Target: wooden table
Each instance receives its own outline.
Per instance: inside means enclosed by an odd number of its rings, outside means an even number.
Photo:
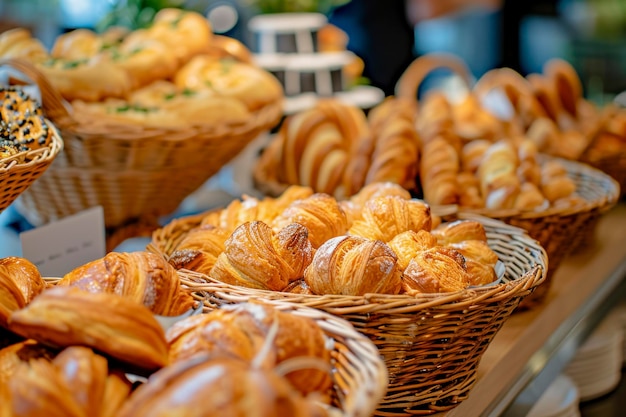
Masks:
[[[516,313],[507,320],[486,351],[479,365],[477,381],[468,398],[457,407],[444,415],[448,417],[500,416],[514,417],[526,415],[530,407],[528,399],[538,399],[540,395],[573,357],[577,349],[594,328],[626,293],[626,204],[622,203],[611,210],[599,221],[595,240],[585,249],[567,258],[555,274],[548,295],[541,305],[528,311]]]

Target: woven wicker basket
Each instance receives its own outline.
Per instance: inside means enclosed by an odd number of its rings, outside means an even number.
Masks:
[[[58,128],[65,142],[65,149],[35,187],[22,195],[17,207],[27,219],[35,224],[45,223],[96,205],[103,206],[106,227],[116,227],[144,219],[153,219],[172,212],[182,200],[217,172],[259,134],[272,128],[282,117],[282,99],[257,110],[250,119],[243,123],[224,123],[220,125],[192,125],[181,128],[145,127],[120,123],[114,124],[76,112],[31,64],[18,60],[5,60],[0,63],[22,74],[28,79],[37,84],[41,92],[44,112]]]
[[[495,220],[469,214],[461,214],[462,218],[479,220],[486,228],[489,244],[505,265],[506,271],[502,281],[496,284],[449,294],[425,294],[417,296],[373,294],[363,296],[305,295],[258,290],[224,284],[202,274],[183,270],[179,271],[185,284],[193,288],[206,305],[218,306],[225,303],[241,302],[250,299],[281,300],[322,310],[348,320],[356,329],[369,337],[378,348],[386,363],[390,380],[389,387],[375,414],[382,416],[406,416],[420,414],[430,414],[451,409],[467,398],[476,379],[476,370],[483,353],[498,330],[523,299],[533,292],[544,280],[547,267],[547,257],[542,247],[522,230]],[[167,257],[186,232],[199,224],[202,217],[198,215],[177,219],[155,233],[147,249]]]
[[[280,300],[265,300],[275,308],[284,312],[312,319],[318,324],[324,333],[332,342],[331,358],[333,367],[332,372],[333,384],[331,417],[370,417],[384,396],[388,385],[388,379],[387,368],[375,345],[367,337],[360,333],[347,321],[318,309],[314,309],[298,303],[291,303]],[[54,277],[44,278],[48,286],[55,286],[61,278]],[[204,304],[203,312],[208,313],[220,306],[216,304]],[[205,301],[204,293],[195,292],[194,296],[198,299]],[[7,339],[11,337],[11,333],[6,335]]]
[[[620,188],[616,181],[606,174],[585,164],[543,155],[542,159],[556,159],[566,168],[569,177],[573,179],[576,184],[576,194],[584,199],[584,203],[573,207],[554,207],[539,211],[473,209],[459,208],[459,213],[472,213],[495,219],[522,228],[527,231],[530,236],[538,241],[546,251],[550,267],[543,285],[523,301],[520,308],[530,308],[542,301],[548,293],[552,281],[552,277],[565,257],[594,241],[596,225],[602,214],[614,206],[618,200]]]
[[[52,139],[50,145],[37,149],[17,154],[11,157],[0,160],[0,213],[14,202],[18,196],[34,184],[50,166],[54,160],[63,148],[63,141],[59,133],[50,122],[47,123],[53,130]],[[22,158],[28,162],[20,162]]]

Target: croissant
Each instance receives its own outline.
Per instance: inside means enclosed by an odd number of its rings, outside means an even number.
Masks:
[[[369,293],[398,294],[401,285],[400,276],[401,272],[397,265],[397,256],[390,247],[381,241],[368,239],[357,236],[338,236],[327,241],[317,250],[309,267],[305,270],[304,279],[308,285],[315,294],[362,295]]]
[[[96,354],[90,348],[74,346],[64,350],[53,359],[40,358],[21,363],[7,384],[13,413],[8,415],[30,416],[34,417],[44,415],[114,417],[124,401],[130,393],[131,384],[122,373],[109,371],[106,359]]]
[[[348,225],[350,228],[354,221],[362,217],[362,213],[365,203],[369,200],[379,196],[390,196],[394,195],[409,200],[412,194],[403,187],[396,183],[386,181],[384,182],[374,182],[366,185],[358,192],[347,199],[341,200],[339,201],[339,205],[346,214],[348,221]]]
[[[410,230],[395,236],[388,244],[390,248],[394,251],[398,259],[398,266],[400,270],[404,271],[417,252],[418,252],[430,249],[437,245],[437,240],[430,232],[423,230],[416,231]]]
[[[438,205],[457,204],[459,196],[459,187],[457,181],[457,176],[460,170],[460,163],[458,154],[454,146],[449,143],[442,136],[438,136],[426,143],[423,147],[420,169],[420,177],[423,190],[424,198],[429,204]]]
[[[440,245],[447,245],[461,242],[469,240],[477,240],[487,242],[487,238],[485,228],[480,222],[471,220],[459,220],[451,222],[443,223],[438,227],[432,230],[431,233],[437,240]]]
[[[316,193],[307,198],[296,200],[289,205],[281,214],[277,216],[271,224],[274,230],[280,230],[292,223],[298,223],[304,226],[308,231],[308,237],[314,249],[317,248],[327,240],[333,237],[344,234],[348,229],[348,219],[336,199],[329,195],[324,193]]]
[[[247,222],[257,220],[261,221],[265,223],[270,223],[275,217],[281,213],[284,207],[268,198],[262,200],[252,197],[244,195],[242,200],[234,200],[228,204],[225,208],[207,216],[203,219],[202,224],[211,224],[231,233],[239,226]]]
[[[452,248],[461,253],[466,260],[470,259],[483,264],[493,267],[498,260],[498,256],[489,246],[485,240],[468,239],[463,241],[450,243],[447,246]]]
[[[477,208],[481,208],[485,206],[485,201],[480,190],[480,183],[477,177],[473,173],[466,171],[458,173],[457,182],[459,186],[459,205],[463,207]]]
[[[169,258],[169,262],[177,269],[183,268],[195,271],[201,273],[208,274],[215,264],[220,253],[224,252],[226,239],[231,235],[223,229],[210,225],[203,225],[188,232],[180,243],[176,247]]]
[[[26,259],[19,257],[6,257],[0,259],[0,327],[6,328],[8,319],[12,311],[18,310],[26,305],[36,296],[43,291],[46,285],[39,272],[36,266]]]
[[[432,220],[429,206],[421,200],[413,199],[408,200],[394,196],[380,196],[367,201],[362,213],[362,219],[356,220],[348,232],[351,235],[359,236],[374,240],[380,240],[384,242],[390,242],[396,235],[409,230],[417,231],[422,230],[430,231],[432,224]]]
[[[90,347],[141,370],[155,370],[167,364],[167,345],[162,328],[149,310],[142,305],[120,296],[107,293],[90,293],[75,287],[58,286],[44,291],[27,306],[12,313],[9,319],[9,329],[26,338],[30,338],[49,345],[60,347],[79,345]]]
[[[93,293],[100,292],[108,292],[123,296],[146,307],[155,314],[167,316],[177,316],[193,308],[194,301],[190,293],[182,288],[176,270],[160,256],[149,252],[141,251],[129,253],[110,252],[102,258],[93,261],[74,269],[64,276],[56,285],[61,286],[74,286]]]
[[[104,39],[95,32],[88,29],[76,29],[57,36],[51,49],[50,53],[52,57],[73,60],[88,59],[93,57],[101,51],[104,45]]]
[[[475,286],[479,286],[488,284],[494,282],[497,278],[495,270],[492,266],[470,259],[466,258],[465,265],[466,263],[466,269],[469,276],[469,285]]]
[[[471,278],[467,271],[464,257],[457,251],[451,248],[439,246],[419,253],[410,261],[402,276],[403,289],[407,294],[412,295],[423,293],[435,293],[452,292],[462,290],[470,286]]]
[[[219,255],[215,264],[210,273],[212,277],[226,283],[254,288],[281,291],[291,282],[302,277],[305,268],[311,262],[313,249],[309,240],[307,228],[297,223],[291,223],[275,233],[270,226],[260,221],[246,222],[237,228],[225,242],[225,251]]]
[[[308,318],[283,312],[269,305],[256,302],[250,302],[233,305],[228,305],[204,315],[194,316],[177,323],[167,331],[167,337],[170,347],[170,359],[172,363],[184,360],[199,353],[209,353],[211,357],[222,356],[233,356],[251,363],[262,358],[262,366],[271,370],[279,364],[294,358],[312,358],[327,366],[327,370],[316,368],[301,369],[287,374],[286,377],[294,387],[304,394],[312,392],[324,392],[331,387],[332,382],[329,375],[330,363],[330,353],[327,348],[325,335],[316,322]],[[277,332],[273,339],[269,339],[270,330],[273,325],[277,326]]]
[[[314,405],[299,393],[283,378],[271,371],[253,368],[244,361],[230,358],[216,358],[212,359],[205,355],[199,355],[186,361],[178,362],[152,375],[148,381],[137,389],[123,406],[116,417],[163,417],[171,415],[191,415],[204,417],[245,416],[271,417],[276,416],[311,417],[322,417],[326,415],[320,407]]]
[[[44,358],[51,360],[58,352],[44,345],[33,340],[24,340],[0,349],[0,385],[6,384],[13,376],[20,365],[21,364],[35,358]]]

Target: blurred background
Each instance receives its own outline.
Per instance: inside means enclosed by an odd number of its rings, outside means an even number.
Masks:
[[[564,57],[576,67],[583,82],[587,98],[602,104],[626,87],[626,0],[389,0],[384,2],[376,0],[54,0],[0,0],[0,31],[17,26],[27,27],[48,46],[57,34],[80,27],[99,29],[112,25],[119,25],[135,28],[147,25],[156,11],[164,7],[180,7],[201,12],[212,22],[215,32],[234,37],[250,45],[250,35],[246,27],[249,19],[259,13],[314,11],[326,14],[331,21],[349,33],[350,39],[348,47],[365,61],[365,72],[373,83],[390,94],[396,79],[413,58],[430,51],[445,51],[455,53],[465,60],[476,77],[495,67],[508,66],[523,74],[540,71],[544,62],[551,57]]]

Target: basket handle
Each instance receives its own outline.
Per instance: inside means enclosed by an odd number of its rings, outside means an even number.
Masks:
[[[48,80],[45,75],[41,72],[31,63],[22,59],[9,58],[7,59],[0,59],[0,67],[6,67],[14,69],[26,77],[29,81],[34,83],[38,86],[41,93],[42,105],[44,112],[48,118],[53,119],[69,117],[68,104],[58,91],[52,85]],[[23,82],[27,80],[19,80]]]
[[[438,53],[431,53],[423,55],[415,59],[406,69],[397,82],[395,88],[395,95],[398,97],[404,97],[413,100],[417,100],[417,93],[419,88],[422,83],[430,73],[437,69],[445,68],[450,70],[464,81],[470,90],[472,83],[472,74],[465,62],[457,56],[452,54],[440,52]]]

